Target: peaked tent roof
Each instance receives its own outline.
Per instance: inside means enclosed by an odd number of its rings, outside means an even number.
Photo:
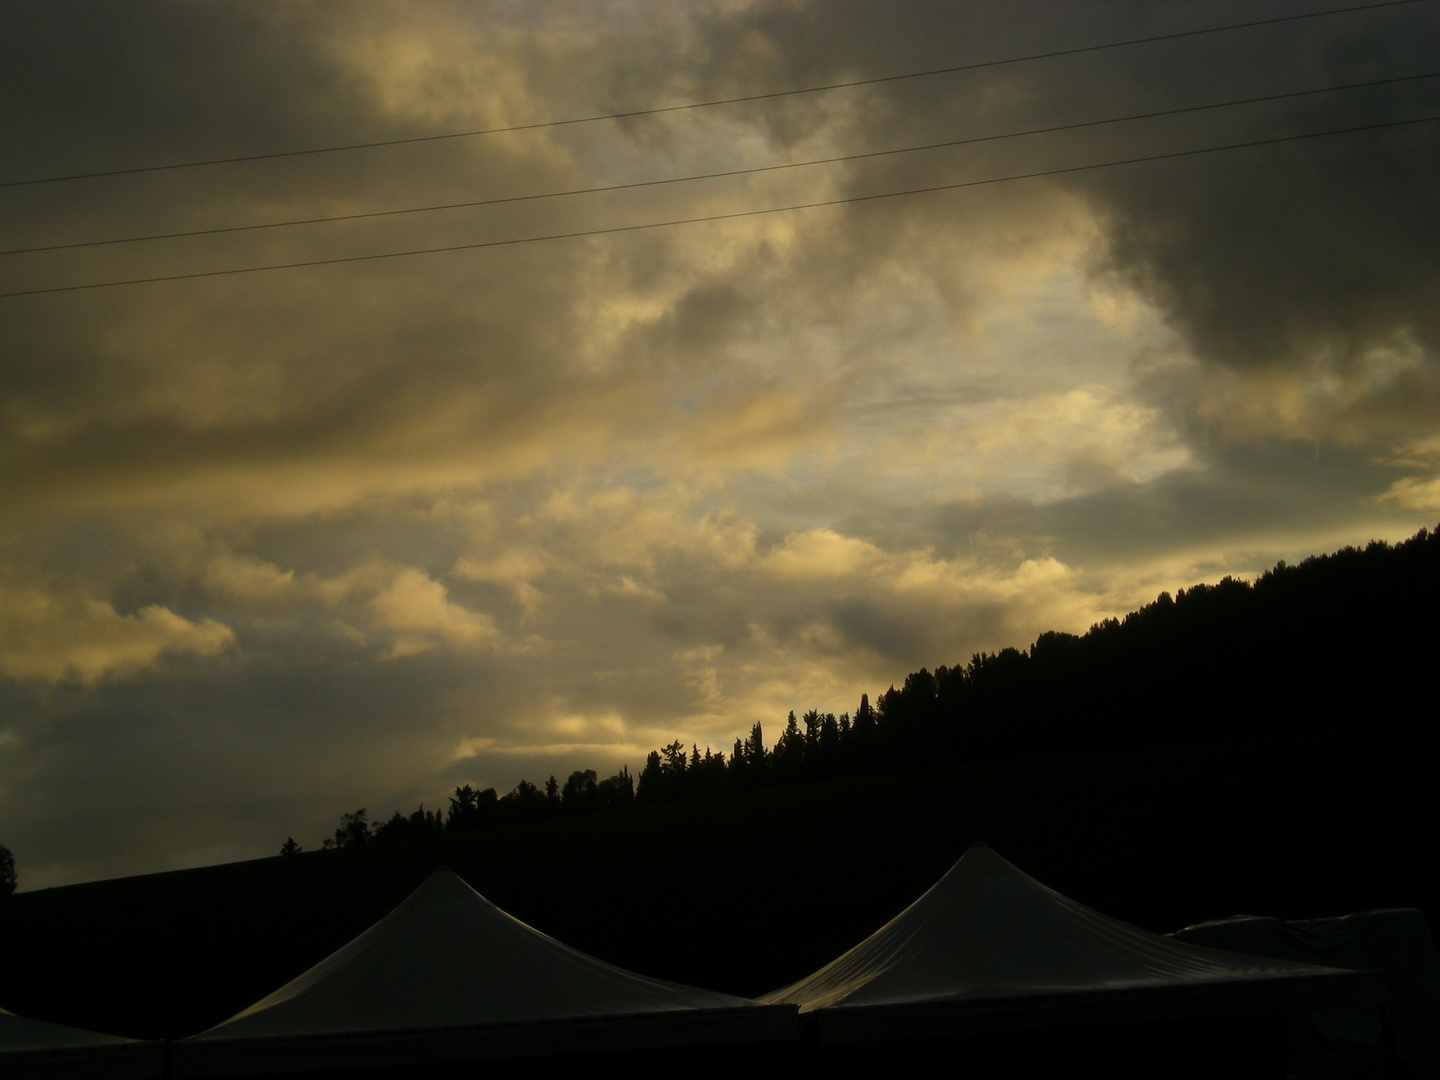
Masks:
[[[9,1078],[50,1078],[104,1076],[120,1078],[160,1077],[162,1071],[163,1047],[156,1043],[145,1043],[58,1024],[21,1017],[0,1008],[0,1073]]]
[[[912,905],[858,945],[808,977],[759,999],[763,1002],[797,1004],[824,1041],[899,1037],[1052,1024],[1159,1019],[1217,1012],[1264,1011],[1372,1000],[1379,987],[1373,975],[1187,946],[1093,911],[1035,881],[983,844],[974,844],[946,875]]]
[[[389,915],[319,964],[232,1018],[172,1047],[176,1077],[366,1065],[401,1064],[504,1056],[787,1039],[798,1033],[794,1006],[765,1006],[734,996],[670,983],[627,972],[558,942],[498,909],[448,869],[437,870]]]

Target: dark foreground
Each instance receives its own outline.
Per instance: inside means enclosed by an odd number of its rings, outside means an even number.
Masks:
[[[930,887],[974,839],[986,839],[1031,876],[1100,911],[1158,931],[1241,912],[1303,918],[1381,906],[1419,906],[1434,922],[1440,861],[1433,839],[1440,801],[1429,749],[1367,742],[1362,717],[1344,725],[1145,752],[992,763],[834,781],[404,843],[365,851],[323,852],[18,894],[0,910],[0,1006],[33,1017],[141,1038],[181,1038],[238,1012],[324,957],[392,909],[435,865],[448,864],[499,906],[558,939],[634,971],[751,997],[808,974],[869,934]],[[933,1049],[977,1055],[1108,1056],[1115,1061],[1161,1053],[1173,1075],[1180,1046],[1187,1061],[1216,1051],[1275,1076],[1273,1052],[1177,1032],[1097,1030]],[[826,1069],[859,1071],[865,1055],[839,1053]]]

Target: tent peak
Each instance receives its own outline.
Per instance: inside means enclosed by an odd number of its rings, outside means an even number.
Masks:
[[[804,1012],[822,1012],[831,1017],[854,1014],[855,1008],[927,1008],[983,1010],[1000,1007],[1044,1012],[1052,1002],[1106,1000],[1120,1016],[1137,1001],[1165,1002],[1179,994],[1181,1001],[1220,997],[1239,1003],[1287,1000],[1292,984],[1320,985],[1313,980],[1346,981],[1351,974],[1297,964],[1188,947],[1086,908],[1032,878],[984,843],[976,843],[919,899],[861,943],[806,978],[758,999],[764,1002],[792,1002]]]

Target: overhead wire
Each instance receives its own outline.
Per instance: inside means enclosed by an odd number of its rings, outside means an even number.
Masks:
[[[383,260],[616,234],[710,222],[740,219],[851,204],[872,203],[887,199],[972,188],[1021,180],[1079,173],[1114,167],[1190,157],[1212,153],[1274,145],[1318,138],[1381,130],[1440,121],[1440,114],[1244,141],[1191,149],[1156,153],[1081,165],[1043,169],[994,177],[765,208],[522,237],[359,255],[334,257],[255,266],[191,272],[4,292],[0,292],[0,299],[86,291],[125,286],[171,282]]]
[[[1434,0],[1378,0],[1374,2],[1138,37],[890,75],[839,81],[821,85],[577,117],[443,133],[270,152],[0,181],[0,189],[281,159],[452,140],[512,132],[541,130],[599,122],[639,118],[727,105],[757,102],[864,86],[871,86],[1065,57],[1259,27],[1430,2]]]
[[[0,256],[71,250],[173,239],[241,233],[337,222],[366,220],[461,209],[469,209],[592,194],[596,194],[758,174],[987,143],[1036,135],[1060,133],[1128,122],[1190,114],[1206,111],[1438,78],[1440,71],[1431,72],[1257,96],[1125,115],[902,147],[760,166],[746,167],[655,179],[386,210],[367,211],[267,222],[180,230],[123,237],[0,249]]]

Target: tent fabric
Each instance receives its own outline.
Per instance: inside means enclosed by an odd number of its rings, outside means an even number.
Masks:
[[[160,1077],[163,1067],[163,1047],[156,1043],[146,1043],[53,1023],[21,1017],[0,1008],[0,1075],[16,1079],[108,1076],[119,1079]]]
[[[220,1025],[173,1046],[174,1075],[223,1075],[230,1071],[293,1070],[355,1064],[392,1064],[659,1046],[774,1040],[794,1037],[798,1027],[794,1007],[763,1007],[745,999],[644,977],[602,962],[548,937],[495,907],[450,870],[438,870],[392,913],[310,970]]]
[[[21,1017],[0,1008],[0,1053],[107,1046],[131,1043],[132,1040],[53,1023]]]
[[[1183,942],[1272,958],[1379,972],[1386,990],[1385,1001],[1365,1007],[1298,1012],[1288,1018],[1290,1040],[1301,1057],[1312,1060],[1350,1045],[1379,1046],[1395,1054],[1420,1076],[1440,1078],[1440,954],[1423,913],[1415,909],[1397,908],[1361,912],[1332,918],[1292,921],[1268,917],[1241,916],[1189,926],[1172,936]]]
[[[1218,1012],[1279,1011],[1288,1003],[1370,1001],[1378,991],[1374,975],[1242,955],[1182,944],[1087,909],[1032,879],[983,844],[976,844],[923,896],[870,937],[810,976],[757,1000],[796,1004],[824,1041],[997,1030],[1051,1023],[1123,1022],[1185,1017]]]

